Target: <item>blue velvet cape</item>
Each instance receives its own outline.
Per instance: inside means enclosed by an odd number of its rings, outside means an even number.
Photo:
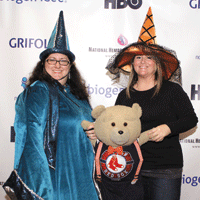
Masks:
[[[22,185],[27,190],[31,193],[31,199],[60,200],[83,200],[81,199],[93,200],[98,199],[97,193],[93,181],[92,176],[94,155],[92,146],[81,126],[81,121],[84,120],[92,121],[91,113],[91,109],[88,103],[82,100],[78,100],[70,91],[69,87],[67,87],[62,91],[57,88],[59,96],[59,110],[58,133],[56,136],[56,153],[55,168],[51,166],[44,149],[45,147],[44,141],[45,135],[45,129],[47,122],[49,106],[49,89],[46,83],[36,81],[22,93],[19,96],[16,103],[16,113],[14,127],[16,134],[14,172],[18,180]]]

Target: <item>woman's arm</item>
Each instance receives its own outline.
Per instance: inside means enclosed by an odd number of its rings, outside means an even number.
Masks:
[[[195,112],[191,102],[188,96],[181,86],[177,84],[174,84],[170,91],[171,91],[171,96],[172,108],[176,114],[177,118],[177,120],[176,121],[168,122],[166,124],[170,129],[172,134],[179,134],[183,132],[187,131],[196,126],[198,122],[198,119]]]
[[[162,124],[150,130],[148,134],[153,141],[158,142],[162,141],[165,137],[172,135],[179,134],[183,132],[187,131],[193,128],[197,125],[198,119],[196,115],[193,107],[189,98],[182,88],[182,87],[177,84],[173,84],[171,88],[170,89],[169,98],[171,101],[171,106],[176,115],[177,120],[176,121],[166,122],[166,124]]]

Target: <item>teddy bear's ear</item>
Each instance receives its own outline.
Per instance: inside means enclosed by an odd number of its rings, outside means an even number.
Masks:
[[[92,113],[92,117],[96,118],[95,119],[99,117],[104,110],[106,110],[105,106],[101,105],[98,106],[93,109],[91,115]]]
[[[132,110],[133,108],[134,112],[138,113],[138,114],[139,119],[142,115],[142,110],[140,106],[138,105],[140,104],[135,103],[132,105]]]

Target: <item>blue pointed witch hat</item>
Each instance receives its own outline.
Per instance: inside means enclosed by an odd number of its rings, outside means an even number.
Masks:
[[[50,54],[53,53],[61,53],[67,55],[71,63],[75,60],[75,56],[70,50],[69,44],[68,37],[66,33],[64,21],[63,12],[64,11],[60,11],[59,17],[57,22],[54,28],[48,43],[47,48],[47,49],[43,51],[40,55],[40,58],[41,60],[46,57]]]

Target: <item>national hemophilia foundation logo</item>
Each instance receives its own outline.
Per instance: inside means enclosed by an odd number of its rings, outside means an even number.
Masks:
[[[193,148],[200,148],[200,138],[188,138],[190,139],[187,138],[179,141],[181,142],[179,143],[183,144],[187,144],[191,146]]]

